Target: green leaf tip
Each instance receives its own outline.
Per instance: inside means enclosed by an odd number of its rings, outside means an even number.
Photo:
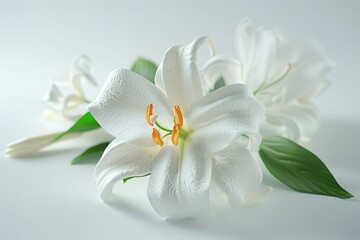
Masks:
[[[138,176],[134,176],[128,177],[123,179],[123,183],[125,183],[129,180],[135,178],[139,178],[148,176],[152,173],[149,173],[144,175]]]
[[[220,88],[225,86],[225,84],[226,86],[225,81],[223,77],[220,77],[215,83],[213,88],[209,90],[211,91],[208,92],[212,92]]]
[[[260,147],[259,154],[269,172],[281,182],[297,191],[307,193],[331,196],[346,199],[354,196],[348,192],[338,184],[334,177],[326,166],[318,157],[308,150],[296,143],[286,138],[278,136],[270,136],[264,137]]]
[[[91,147],[87,149],[79,155],[72,160],[71,164],[73,165],[77,164],[81,162],[89,162],[93,161],[98,162],[100,159],[107,146],[111,143],[109,142],[105,142]]]
[[[138,57],[131,67],[131,71],[132,71],[142,76],[148,80],[153,83],[155,82],[155,76],[158,66],[152,61],[151,60],[140,57]]]
[[[55,137],[52,142],[54,142],[60,139],[69,134],[76,133],[80,133],[88,131],[98,129],[96,128],[100,128],[100,126],[91,114],[90,112],[87,112],[79,119],[66,131]]]

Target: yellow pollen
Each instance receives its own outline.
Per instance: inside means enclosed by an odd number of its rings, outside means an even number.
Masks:
[[[151,117],[153,112],[152,113],[153,107],[154,106],[150,103],[147,108],[146,113],[146,119],[148,124],[152,126],[155,125],[151,122],[150,117]]]
[[[180,133],[180,128],[181,128],[179,124],[175,124],[172,131],[171,138],[173,144],[176,145],[178,144],[178,141]]]
[[[179,106],[178,105],[174,105],[173,110],[176,122],[176,124],[178,124],[181,128],[183,124],[183,117]]]
[[[160,133],[157,129],[153,128],[152,137],[154,143],[158,145],[163,146],[164,144],[163,140],[161,138]]]

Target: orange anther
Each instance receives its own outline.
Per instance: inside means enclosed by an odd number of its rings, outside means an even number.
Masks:
[[[151,114],[152,116],[153,105],[150,103],[147,108],[146,113],[146,119],[149,125],[153,126],[154,125],[150,120]]]
[[[183,117],[179,106],[178,105],[174,105],[173,110],[175,118],[176,124],[178,124],[181,128],[183,124]]]
[[[153,128],[152,137],[154,143],[158,145],[163,146],[164,143],[162,139],[161,138],[160,132],[157,129]]]
[[[180,133],[180,128],[181,128],[179,124],[175,124],[172,131],[171,138],[173,144],[176,145],[178,144],[178,141]]]

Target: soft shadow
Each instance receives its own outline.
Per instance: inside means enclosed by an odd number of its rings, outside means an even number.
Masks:
[[[352,169],[356,167],[357,170],[360,170],[360,157],[358,153],[359,144],[360,128],[360,122],[354,121],[347,119],[342,120],[338,120],[327,118],[323,119],[319,129],[313,136],[310,142],[306,143],[305,142],[305,146],[312,150],[317,154],[318,153],[320,157],[324,156],[323,161],[329,163],[333,166]]]
[[[191,219],[165,219],[158,216],[147,211],[143,208],[139,208],[139,202],[132,202],[120,197],[113,195],[107,204],[110,207],[117,211],[122,215],[127,215],[125,216],[140,221],[156,226],[158,223],[163,224],[167,224],[169,227],[188,232],[198,232],[204,235],[212,236],[211,239],[215,236],[219,236],[219,239],[225,238],[228,239],[230,238],[239,239],[240,234],[243,230],[236,224],[241,224],[241,210],[230,210],[222,212],[215,216],[210,215]]]
[[[226,211],[219,213],[215,216],[210,215],[192,219],[167,219],[166,222],[170,226],[179,229],[184,229],[199,232],[203,235],[206,235],[212,238],[213,240],[215,235],[217,239],[256,239],[259,237],[259,233],[257,227],[256,219],[249,219],[245,217],[242,213],[242,211],[246,211],[245,207],[240,209],[234,209]],[[254,235],[254,238],[250,238],[248,237]],[[249,209],[253,208],[253,206],[250,206]]]
[[[152,215],[144,210],[143,208],[139,208],[138,202],[134,203],[131,202],[123,198],[118,197],[117,195],[113,195],[109,201],[105,203],[112,208],[120,212],[129,216],[137,219],[141,219],[143,221],[153,222],[155,219],[154,215]],[[160,218],[156,220],[161,220],[161,218]]]

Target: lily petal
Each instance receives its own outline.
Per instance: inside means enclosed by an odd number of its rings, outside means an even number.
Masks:
[[[63,102],[62,112],[65,117],[70,120],[76,120],[86,112],[86,106],[84,103],[84,99],[79,96],[75,94],[71,94],[66,97]]]
[[[141,76],[128,70],[120,69],[110,73],[102,90],[95,101],[88,106],[89,110],[102,127],[108,132],[123,141],[138,141],[138,143],[149,146],[153,146],[153,142],[151,136],[151,130],[146,120],[146,110],[148,105],[152,103],[154,107],[154,113],[159,115],[158,121],[165,127],[171,128],[173,124],[173,119],[172,108],[169,104],[165,95],[160,90],[147,80]]]
[[[320,116],[319,111],[315,104],[309,101],[305,103],[294,101],[292,102],[277,108],[268,110],[265,121],[261,126],[261,133],[264,135],[275,135],[273,134],[284,136],[293,140],[297,142],[301,140],[306,142],[309,138],[318,127],[320,123]]]
[[[55,137],[61,134],[63,132],[58,132],[56,133],[48,134],[34,137],[24,138],[8,144],[4,154],[8,155],[10,157],[22,157],[36,154],[42,149],[46,147],[52,143]],[[61,141],[70,139],[78,137],[81,134],[70,134],[58,140],[58,142]]]
[[[208,43],[212,55],[215,55],[215,47],[210,37],[201,37],[196,39],[190,44],[182,46],[176,46],[169,49],[165,54],[162,63],[157,71],[155,82],[156,86],[157,86],[164,91],[173,105],[179,105],[184,110],[188,109],[191,103],[197,100],[203,96],[203,90],[199,68],[197,64],[197,51],[204,43]]]
[[[179,154],[174,146],[164,147],[156,158],[152,172],[148,188],[148,196],[151,203],[154,208],[161,216],[175,218],[191,218],[205,213],[209,211],[209,189],[211,174],[211,158],[206,148],[202,144],[192,143],[186,145],[183,156],[179,160]]]
[[[203,69],[204,73],[204,79],[207,79],[204,83],[204,87],[208,90],[212,89],[217,80],[222,77],[227,85],[241,83],[242,69],[241,63],[235,59],[230,57],[217,55],[211,58],[206,64]]]
[[[216,152],[221,150],[227,146],[242,134],[247,134],[255,136],[258,142],[261,139],[258,134],[258,126],[264,115],[264,108],[257,102],[248,86],[240,84],[235,84],[230,86],[225,86],[207,95],[193,104],[190,109],[185,118],[190,126],[197,130],[191,135],[192,138],[201,141],[206,141],[209,149],[213,152]]]
[[[213,163],[212,178],[214,186],[227,197],[230,206],[235,207],[240,207],[243,203],[246,192],[259,186],[262,180],[262,172],[257,160],[251,152],[245,147],[240,144],[234,143],[223,150],[213,155]]]
[[[316,87],[315,87],[310,91],[306,94],[300,98],[299,97],[299,101],[304,102],[306,102],[315,98],[322,94],[326,89],[330,87],[331,83],[331,81],[326,79],[317,83]]]
[[[152,168],[153,156],[158,152],[159,148],[155,147],[146,147],[134,144],[125,143],[115,138],[106,149],[95,168],[94,178],[101,198],[103,201],[107,201],[111,197],[113,186],[122,179],[127,177],[144,175],[150,173]]]
[[[64,96],[63,95],[58,86],[53,82],[51,82],[50,88],[44,96],[42,100],[42,101],[50,107],[51,107],[51,109],[53,104],[57,105],[61,104],[61,102]]]
[[[86,111],[86,106],[88,102],[84,97],[83,93],[79,93],[77,89],[75,89],[71,82],[67,81],[53,81],[48,92],[45,95],[42,100],[48,109],[49,109],[53,112],[60,115],[66,119],[73,121],[77,119],[83,115]]]
[[[179,189],[178,184],[179,166],[180,162],[179,159],[179,155],[174,146],[164,146],[155,158],[153,163],[153,167],[148,187],[148,196],[149,200],[153,207],[158,213],[160,215],[164,217],[171,216],[177,216],[181,214],[185,214],[182,207],[180,209]]]
[[[269,78],[270,66],[273,65],[272,61],[279,47],[284,41],[283,37],[276,29],[264,28],[255,29],[250,19],[244,18],[239,24],[236,30],[235,37],[235,47],[241,63],[243,64],[243,69],[242,82],[246,82],[254,90],[258,88],[263,82]]]
[[[50,86],[48,90],[45,94],[42,99],[42,101],[47,108],[52,111],[56,113],[61,113],[65,96],[69,94],[73,94],[73,91],[70,90],[71,88],[69,83],[67,82],[54,81],[50,83]]]
[[[271,89],[271,91],[276,92],[285,86],[287,90],[285,101],[288,102],[301,97],[314,89],[320,81],[324,80],[335,65],[335,64],[326,54],[321,45],[314,41],[308,41],[303,42],[292,41],[282,46],[279,50],[277,58],[280,59],[286,59],[287,62],[291,64],[291,70],[284,80],[275,85]]]
[[[249,206],[255,204],[259,202],[263,199],[274,190],[273,189],[272,187],[267,187],[264,189],[251,191],[246,194],[245,197],[243,204],[246,206]]]
[[[80,55],[74,59],[71,65],[70,76],[69,75],[70,81],[74,81],[74,87],[79,90],[78,91],[82,92],[83,90],[82,86],[80,82],[82,79],[86,80],[90,83],[95,86],[97,86],[97,83],[93,75],[94,75],[94,67],[92,62],[88,56],[84,55]]]
[[[188,217],[193,217],[205,213],[209,210],[210,205],[209,198],[209,189],[211,178],[211,167],[212,169],[211,157],[206,142],[195,141],[186,145],[182,159],[179,178],[181,190],[180,192],[183,203],[186,207],[189,213]]]

